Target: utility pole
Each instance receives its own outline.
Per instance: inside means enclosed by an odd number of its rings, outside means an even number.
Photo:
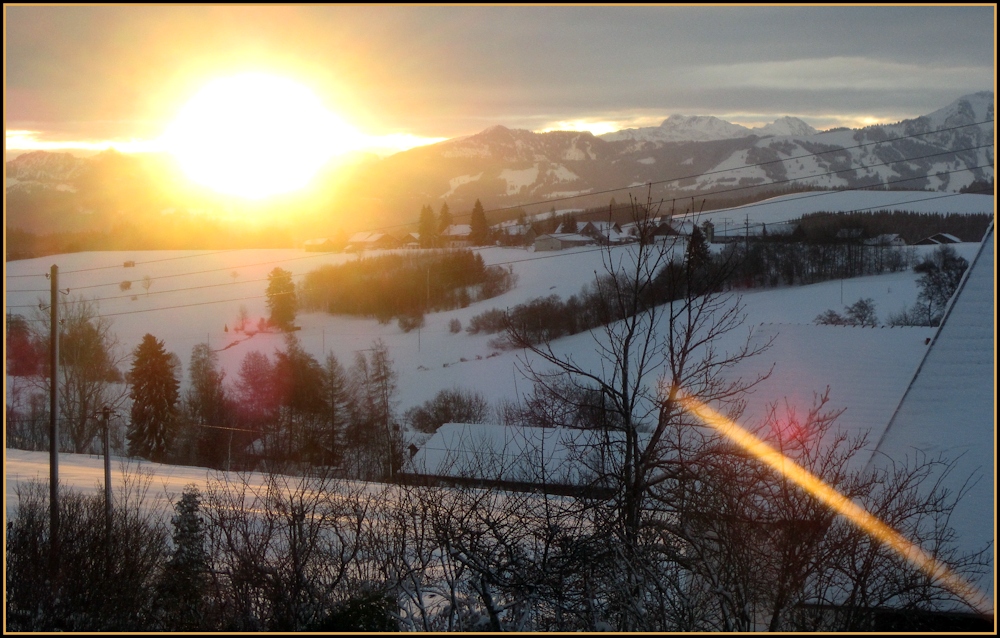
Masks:
[[[103,434],[104,446],[104,466],[105,500],[105,508],[106,530],[109,548],[112,531],[112,502],[111,481],[110,458],[110,433],[109,422],[111,410],[106,404],[102,409]]]
[[[50,276],[51,289],[50,294],[50,540],[50,572],[53,586],[57,579],[59,564],[59,522],[58,499],[58,367],[59,362],[58,277],[58,265],[52,265]]]

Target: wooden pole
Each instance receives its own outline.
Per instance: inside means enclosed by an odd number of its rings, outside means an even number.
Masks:
[[[105,514],[107,537],[110,543],[112,528],[112,502],[111,481],[110,458],[110,430],[109,426],[110,412],[110,408],[105,405],[102,410],[104,449]]]
[[[50,539],[50,570],[53,584],[55,583],[59,567],[59,521],[58,498],[58,443],[59,439],[58,418],[58,366],[59,362],[58,275],[58,265],[52,265],[50,275],[50,402]]]

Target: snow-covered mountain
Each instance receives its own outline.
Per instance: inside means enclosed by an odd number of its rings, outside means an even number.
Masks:
[[[50,184],[66,184],[78,178],[86,168],[87,160],[76,157],[69,153],[59,153],[38,151],[23,154],[6,163],[5,185],[8,189],[17,185],[36,182]]]
[[[816,129],[809,125],[801,119],[789,116],[785,116],[761,127],[750,129],[753,133],[761,137],[768,136],[806,136],[818,133]]]
[[[741,138],[755,135],[759,137],[797,135],[802,136],[816,134],[817,130],[798,118],[786,116],[762,127],[752,128],[728,122],[713,116],[696,116],[672,115],[657,127],[647,127],[621,130],[598,136],[607,141],[662,142],[671,142],[708,141]]]
[[[354,165],[348,170],[327,173],[310,199],[313,215],[274,216],[302,226],[290,231],[305,238],[415,223],[419,209],[429,204],[436,210],[446,202],[454,215],[468,214],[477,198],[488,209],[524,207],[529,214],[550,210],[552,202],[570,199],[572,208],[606,206],[613,193],[618,201],[628,201],[627,187],[641,188],[645,197],[647,184],[656,184],[654,198],[679,199],[725,192],[727,197],[760,195],[761,189],[885,187],[955,192],[975,182],[993,180],[993,92],[968,94],[931,114],[893,124],[819,131],[797,118],[785,117],[753,130],[710,116],[670,116],[661,126],[627,130],[601,136],[575,131],[534,132],[495,125],[481,132]],[[53,153],[29,153],[7,163],[8,226],[57,231],[63,212],[88,208],[99,215],[113,194],[129,191],[128,199],[114,204],[134,217],[163,207],[191,207],[173,200],[179,189],[165,189],[134,157],[103,153],[84,160]],[[344,210],[350,213],[330,216],[329,210]]]
[[[657,127],[647,127],[621,130],[601,135],[601,139],[608,141],[666,142],[709,141],[745,137],[753,134],[750,129],[741,125],[730,123],[713,116],[698,116],[672,115]]]

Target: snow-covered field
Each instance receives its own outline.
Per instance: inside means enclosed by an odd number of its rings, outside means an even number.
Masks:
[[[152,333],[187,366],[193,345],[206,342],[218,353],[229,384],[235,380],[241,360],[254,349],[269,355],[284,347],[284,335],[274,333],[241,334],[234,330],[241,305],[248,309],[252,324],[267,314],[265,295],[267,273],[277,266],[292,272],[296,280],[320,265],[359,258],[355,254],[307,253],[300,250],[243,250],[235,251],[154,251],[75,253],[7,263],[6,310],[31,318],[39,303],[49,302],[47,274],[52,264],[59,265],[59,288],[95,300],[101,314],[113,320],[113,329],[124,353],[131,353],[145,333]],[[831,407],[846,409],[839,424],[856,431],[884,428],[921,359],[932,328],[871,328],[815,326],[812,319],[829,308],[839,311],[860,298],[873,298],[880,319],[913,303],[917,296],[915,273],[905,272],[801,286],[748,292],[740,297],[756,339],[775,338],[775,346],[758,360],[744,363],[737,372],[747,375],[774,364],[773,376],[750,398],[746,420],[760,419],[768,403],[787,400],[800,412],[810,407],[814,394],[830,387]],[[472,317],[488,309],[510,307],[536,297],[555,294],[567,299],[602,271],[602,250],[590,247],[540,254],[525,249],[492,247],[479,250],[487,263],[510,267],[518,276],[517,288],[501,296],[459,309],[427,315],[423,329],[404,334],[395,322],[383,325],[374,320],[301,312],[296,321],[302,346],[320,360],[332,352],[346,367],[378,338],[387,345],[399,376],[398,413],[424,402],[443,389],[459,387],[478,391],[489,400],[516,399],[531,390],[521,371],[526,355],[516,351],[499,351],[488,346],[491,336],[449,332],[449,321],[457,318],[465,328]],[[928,193],[843,193],[836,197],[818,198],[817,209],[891,208],[889,200]],[[8,494],[20,479],[33,475],[47,464],[47,456],[7,450]],[[99,459],[87,457],[73,462],[68,454],[62,480],[88,490],[100,481]],[[573,354],[578,362],[599,366],[591,334],[579,334],[556,341],[555,350]],[[935,211],[978,212],[989,197],[963,196],[940,200]],[[176,493],[184,483],[204,477],[204,470],[156,468],[156,473],[178,477],[169,479]],[[971,261],[979,244],[955,244],[956,251]],[[786,217],[794,195],[785,203],[772,201],[776,215]],[[120,282],[132,281],[131,290],[122,293]],[[919,256],[934,247],[914,247]],[[80,474],[68,470],[76,464],[81,465]],[[141,281],[148,276],[150,287],[144,288]],[[913,201],[902,207],[915,210]]]
[[[247,307],[252,325],[267,314],[265,293],[267,273],[277,266],[292,272],[296,280],[320,265],[358,258],[354,255],[281,250],[246,250],[210,253],[195,251],[111,252],[67,254],[7,264],[7,311],[31,317],[39,302],[48,303],[47,274],[51,264],[59,265],[59,288],[97,300],[101,314],[110,318],[124,352],[131,352],[147,332],[164,341],[167,350],[176,353],[187,367],[193,345],[207,342],[217,353],[231,383],[244,356],[254,349],[269,355],[285,346],[282,333],[239,334],[234,330],[241,305]],[[296,321],[302,346],[320,360],[332,352],[346,367],[378,338],[385,342],[399,374],[399,407],[401,411],[427,400],[440,390],[457,386],[478,390],[491,400],[511,398],[528,389],[515,368],[521,353],[491,349],[488,335],[468,335],[464,330],[472,317],[488,309],[511,307],[533,298],[555,294],[567,299],[602,270],[602,251],[591,247],[541,254],[519,249],[493,247],[480,250],[486,263],[512,267],[519,277],[517,287],[504,295],[459,309],[427,315],[423,329],[405,334],[395,322],[381,326],[376,320],[329,315],[321,312],[300,313]],[[861,298],[874,298],[880,318],[914,303],[917,293],[914,273],[908,272],[744,293],[748,324],[810,324],[817,315],[830,308],[838,311]],[[831,339],[864,359],[866,350],[848,328],[819,330],[821,343]],[[558,346],[577,353],[593,349],[591,336],[583,334],[561,339]],[[956,244],[956,249],[970,260],[978,244]],[[448,330],[450,320],[459,319],[464,331],[454,334]],[[118,283],[128,278],[134,283],[129,293],[121,293]],[[147,294],[139,282],[146,274],[153,279]],[[134,259],[136,266],[125,269],[121,264]],[[916,247],[921,254],[932,247]],[[925,330],[916,340],[922,342]]]
[[[940,192],[902,191],[875,191],[856,190],[852,191],[826,191],[798,193],[776,197],[742,206],[686,216],[701,222],[710,221],[714,224],[717,234],[742,234],[748,222],[752,234],[759,231],[762,224],[774,226],[795,220],[805,215],[823,212],[863,212],[892,211],[921,213],[993,214],[995,209],[994,196]]]

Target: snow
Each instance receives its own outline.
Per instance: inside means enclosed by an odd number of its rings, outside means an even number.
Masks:
[[[994,234],[990,231],[974,261],[939,330],[887,426],[870,463],[874,466],[911,461],[923,454],[929,459],[942,455],[957,462],[955,470],[942,481],[945,488],[957,492],[972,475],[976,481],[953,512],[950,522],[955,527],[962,551],[977,551],[991,544],[990,560],[992,569],[995,550],[995,483],[989,479],[995,476],[995,291]],[[987,580],[986,598],[993,599],[993,581]]]
[[[696,218],[698,222],[713,221],[717,235],[725,234],[728,228],[739,234],[743,232],[747,216],[752,228],[763,223],[768,225],[796,220],[807,214],[826,212],[849,212],[906,211],[929,214],[933,213],[952,214],[993,214],[995,205],[994,196],[971,194],[947,194],[918,191],[866,191],[825,191],[801,193],[781,196],[737,207],[687,215],[686,218]]]
[[[547,173],[551,177],[556,181],[576,181],[580,179],[578,175],[563,165],[560,164],[550,168]]]
[[[449,180],[449,190],[440,197],[445,198],[452,195],[458,187],[473,181],[477,181],[482,177],[483,173],[481,172],[476,175],[464,175],[453,178]]]
[[[800,119],[788,116],[782,117],[769,124],[754,128],[750,128],[729,122],[713,116],[698,116],[670,115],[659,127],[648,127],[620,130],[598,136],[608,141],[616,141],[627,140],[661,142],[706,141],[740,138],[752,135],[765,136],[809,136],[818,133],[815,129]]]
[[[965,243],[952,246],[970,261],[979,255],[959,297],[930,348],[926,344],[934,329],[815,326],[812,319],[827,309],[839,310],[861,298],[874,298],[879,318],[912,304],[917,299],[916,275],[911,271],[801,286],[745,292],[741,297],[755,342],[775,337],[774,347],[755,361],[744,362],[732,373],[747,376],[774,365],[774,374],[749,397],[744,422],[758,423],[770,402],[787,402],[801,415],[811,406],[814,394],[830,387],[831,407],[845,410],[837,425],[853,432],[871,431],[873,444],[891,424],[877,456],[901,457],[917,448],[930,452],[963,453],[957,478],[980,468],[984,475],[954,518],[962,543],[982,544],[993,539],[991,526],[993,445],[989,445],[994,415],[993,237],[984,245]],[[159,339],[187,365],[193,345],[207,341],[217,353],[230,385],[243,358],[254,349],[269,355],[284,347],[284,335],[275,333],[242,334],[234,330],[240,306],[245,306],[253,324],[267,313],[264,292],[268,272],[277,266],[291,271],[295,282],[322,264],[335,264],[359,258],[351,255],[285,250],[86,252],[7,262],[5,293],[8,311],[32,317],[32,308],[49,301],[47,274],[52,263],[60,267],[59,288],[99,300],[100,313],[111,319],[123,353],[130,353],[148,331]],[[520,351],[499,351],[489,346],[491,335],[452,334],[448,322],[457,318],[466,327],[473,316],[492,308],[506,308],[554,293],[566,300],[601,271],[605,248],[583,247],[542,254],[521,248],[490,247],[478,250],[487,264],[511,268],[518,276],[518,286],[503,295],[456,310],[429,314],[423,329],[404,334],[395,323],[380,325],[376,320],[300,312],[296,335],[305,350],[321,360],[331,352],[347,367],[378,338],[384,340],[399,376],[398,413],[429,400],[440,390],[458,387],[479,391],[488,401],[516,400],[531,390],[521,371],[530,358]],[[860,191],[791,195],[740,208],[702,214],[701,219],[744,221],[744,216],[770,224],[814,211],[899,209],[965,213],[993,211],[993,196]],[[37,475],[47,477],[47,454],[6,450],[7,507],[19,482]],[[96,490],[102,476],[100,457],[61,454],[61,480],[79,489]],[[140,464],[155,471],[154,491],[177,494],[187,482],[205,483],[207,470]],[[584,333],[554,341],[556,353],[572,354],[581,366],[600,369],[593,335]],[[625,255],[631,247],[611,248],[613,259]],[[123,279],[133,282],[132,290],[123,294],[118,287]],[[139,282],[148,274],[154,283],[146,293]],[[935,246],[914,247],[918,255],[933,251]],[[722,341],[720,349],[732,348],[736,341]]]
[[[557,198],[563,198],[586,194],[592,191],[592,189],[584,189],[586,190],[566,191],[557,191],[551,192],[545,195],[546,199]]]
[[[524,187],[532,185],[537,181],[539,170],[537,165],[530,168],[518,170],[512,169],[505,169],[499,174],[499,178],[505,180],[507,184],[507,194],[516,194]]]
[[[794,117],[786,116],[776,120],[769,124],[751,129],[752,133],[762,136],[768,135],[779,136],[796,136],[803,137],[816,134],[818,131],[800,119]]]

